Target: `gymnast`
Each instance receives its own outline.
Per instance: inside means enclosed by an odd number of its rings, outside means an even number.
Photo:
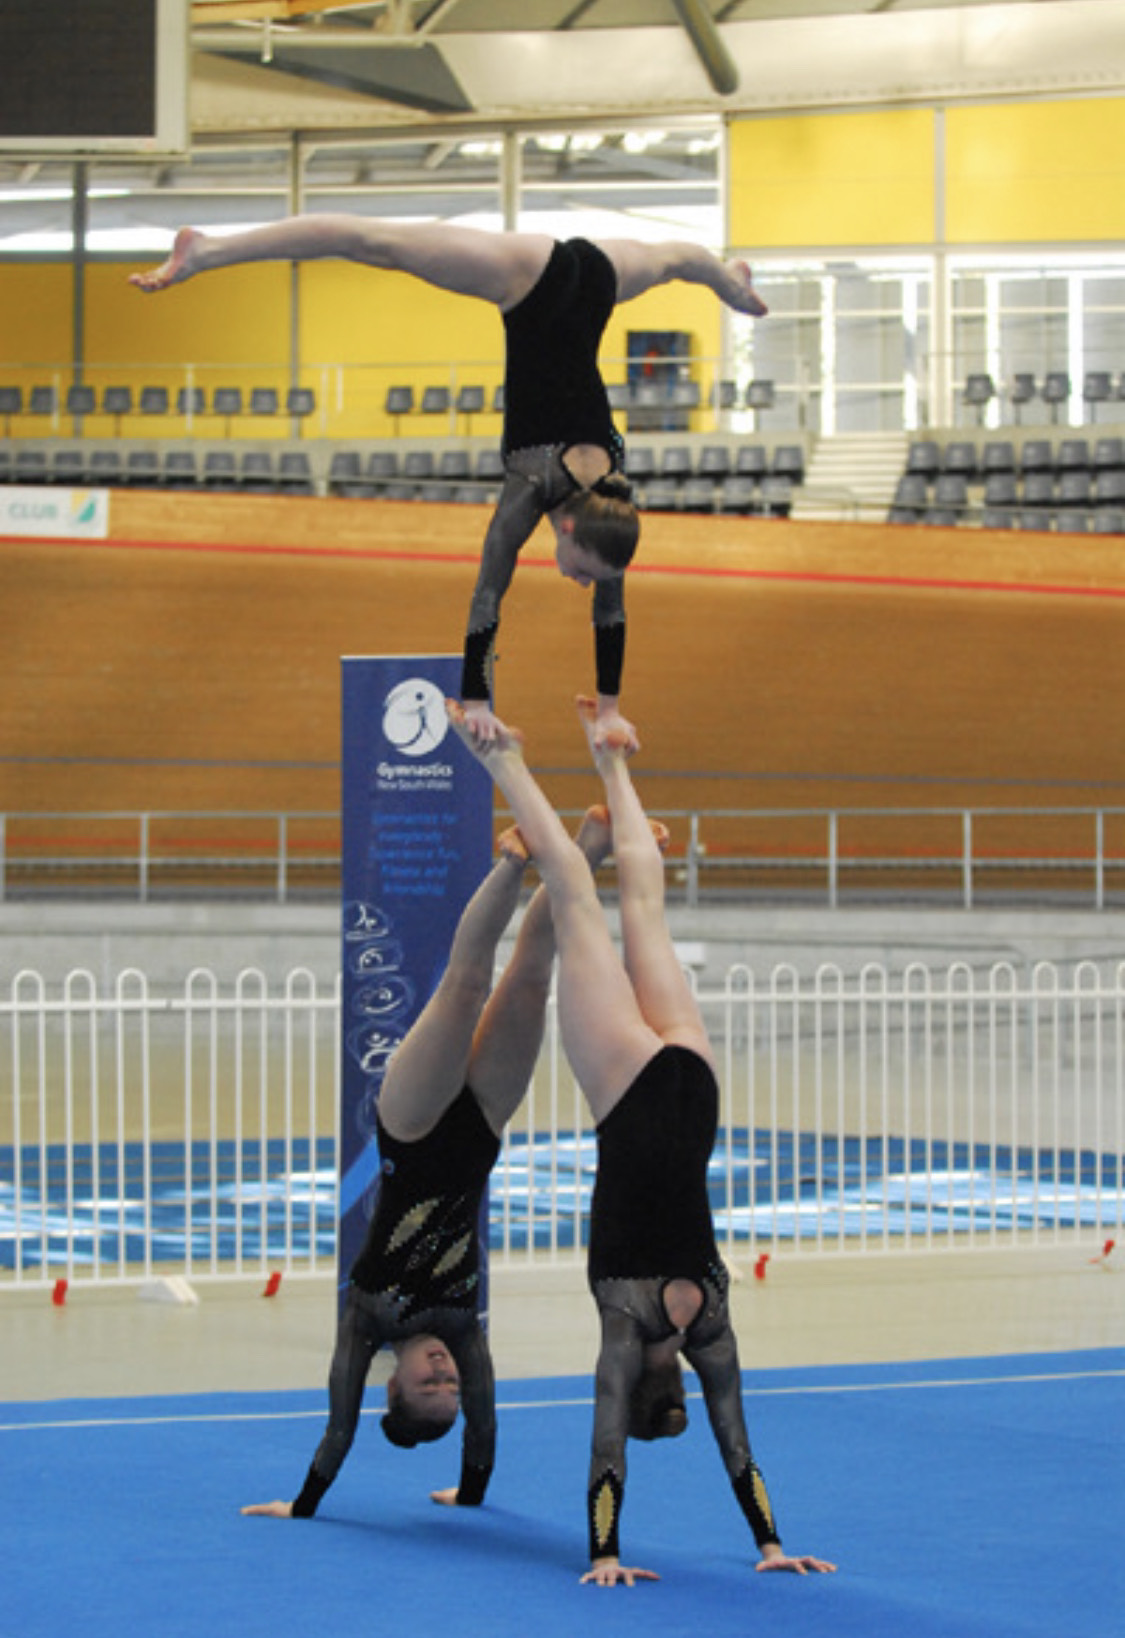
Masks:
[[[380,1428],[393,1445],[409,1448],[441,1438],[464,1409],[462,1460],[458,1486],[431,1493],[435,1503],[475,1507],[483,1500],[493,1467],[496,1433],[493,1367],[477,1311],[479,1292],[478,1214],[485,1185],[499,1150],[500,1136],[527,1089],[540,1048],[555,948],[549,906],[542,888],[534,895],[522,922],[511,960],[491,990],[496,948],[516,908],[527,855],[515,831],[502,838],[499,856],[462,914],[443,978],[391,1061],[378,1100],[379,1191],[366,1239],[352,1269],[330,1371],[328,1424],[297,1498],[245,1506],[242,1513],[310,1518],[333,1482],[355,1438],[368,1371],[376,1351],[389,1344],[397,1355]],[[596,865],[608,844],[603,827],[582,825],[576,842]]]
[[[836,1567],[811,1555],[791,1556],[783,1550],[765,1482],[751,1450],[743,1413],[739,1359],[727,1303],[728,1277],[717,1248],[705,1180],[717,1126],[718,1095],[713,1054],[696,1000],[677,960],[664,914],[664,876],[659,833],[647,820],[627,769],[628,744],[622,733],[598,737],[596,702],[582,698],[578,707],[608,802],[606,835],[596,838],[597,809],[587,815],[586,856],[572,843],[523,760],[519,736],[499,723],[490,742],[474,740],[458,704],[447,702],[452,722],[502,792],[549,895],[558,959],[558,1009],[564,1047],[597,1124],[598,1166],[591,1207],[588,1276],[601,1321],[587,1515],[591,1564],[583,1580],[605,1586],[656,1578],[652,1572],[620,1563],[619,1524],[624,1495],[627,1437],[650,1439],[681,1434],[687,1421],[679,1356],[682,1352],[699,1376],[709,1419],[738,1502],[759,1546],[761,1571],[822,1572]],[[617,864],[624,957],[618,956],[594,886],[588,858],[611,849]]]
[[[456,225],[399,223],[341,215],[308,215],[217,238],[186,227],[177,234],[169,260],[153,271],[131,275],[131,282],[146,292],[160,291],[205,271],[252,261],[336,257],[409,274],[443,289],[488,301],[499,308],[507,332],[503,440],[505,483],[486,535],[465,638],[461,694],[471,735],[487,742],[498,730],[491,708],[494,654],[502,600],[511,582],[520,550],[545,515],[554,531],[558,570],[583,588],[593,586],[598,740],[622,734],[634,750],[636,733],[619,711],[625,640],[623,577],[637,545],[640,523],[623,470],[624,448],[597,364],[599,342],[614,306],[673,280],[704,285],[734,311],[759,316],[767,312],[744,261],[720,259],[693,242],[560,241],[534,233],[493,233]]]

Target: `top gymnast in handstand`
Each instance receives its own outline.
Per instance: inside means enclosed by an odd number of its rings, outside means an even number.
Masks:
[[[334,1480],[355,1438],[368,1371],[377,1350],[389,1345],[397,1356],[381,1428],[394,1445],[409,1447],[444,1436],[464,1408],[464,1433],[459,1484],[432,1497],[446,1505],[477,1506],[484,1497],[493,1466],[496,1431],[493,1366],[478,1316],[479,1280],[478,1215],[484,1187],[497,1155],[502,1131],[525,1093],[540,1047],[555,947],[547,897],[540,889],[527,908],[510,962],[493,991],[491,987],[496,947],[516,908],[527,854],[513,833],[462,915],[441,982],[390,1062],[378,1101],[379,1193],[364,1245],[353,1266],[330,1371],[328,1424],[297,1498],[250,1505],[244,1513],[310,1518]],[[604,856],[605,838],[596,827],[580,827],[578,840],[593,864]]]
[[[687,1419],[678,1356],[682,1352],[699,1376],[710,1422],[734,1491],[761,1552],[758,1570],[829,1571],[833,1564],[784,1552],[764,1480],[750,1448],[742,1407],[739,1359],[727,1303],[728,1277],[717,1248],[707,1191],[707,1167],[717,1127],[718,1095],[713,1055],[698,1005],[676,957],[664,913],[664,873],[657,831],[646,817],[627,770],[625,737],[597,738],[595,701],[585,699],[579,708],[608,803],[602,854],[612,846],[618,873],[624,958],[617,955],[586,858],[572,843],[524,762],[517,733],[499,725],[490,743],[473,742],[456,704],[449,707],[452,720],[504,795],[548,892],[558,951],[558,1008],[564,1047],[597,1124],[598,1166],[591,1208],[588,1274],[602,1323],[587,1507],[591,1566],[584,1579],[606,1586],[654,1576],[620,1562],[619,1523],[624,1494],[627,1437],[650,1439],[682,1432]]]
[[[625,636],[623,576],[636,548],[639,525],[623,466],[623,448],[596,360],[600,339],[614,306],[674,280],[704,285],[735,311],[759,316],[766,313],[745,261],[721,260],[692,242],[560,241],[539,234],[486,232],[456,225],[408,224],[339,215],[308,215],[223,237],[181,229],[168,260],[153,272],[132,275],[131,282],[147,292],[159,291],[208,270],[256,260],[341,258],[409,274],[441,288],[494,303],[501,312],[507,334],[503,442],[506,481],[486,536],[465,639],[461,695],[472,735],[486,741],[497,731],[491,708],[492,665],[501,601],[511,582],[519,552],[543,515],[554,529],[560,573],[583,587],[593,586],[599,740],[622,732],[635,749],[636,733],[618,712]]]

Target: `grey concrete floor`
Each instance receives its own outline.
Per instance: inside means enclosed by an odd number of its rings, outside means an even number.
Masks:
[[[772,1257],[761,1280],[748,1264],[736,1267],[731,1302],[744,1366],[750,1370],[787,1366],[951,1358],[1125,1346],[1125,1247],[1094,1263],[1089,1246],[1061,1245],[1038,1250]],[[260,1279],[195,1285],[196,1302],[184,1304],[145,1294],[137,1287],[70,1286],[63,1306],[53,1304],[50,1290],[0,1288],[0,1398],[5,1402],[324,1387],[333,1337],[334,1289],[331,1278],[284,1278],[276,1295],[266,1298]],[[580,1265],[569,1263],[544,1266],[496,1265],[492,1272],[491,1338],[500,1378],[589,1374],[598,1342],[595,1315]],[[375,1380],[386,1374],[377,1361]]]

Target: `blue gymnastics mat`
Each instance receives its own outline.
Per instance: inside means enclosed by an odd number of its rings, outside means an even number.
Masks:
[[[786,1545],[838,1561],[835,1577],[754,1575],[755,1554],[697,1402],[687,1435],[665,1445],[633,1447],[622,1535],[626,1561],[659,1570],[660,1582],[610,1590],[579,1585],[585,1559],[584,1495],[591,1408],[588,1378],[500,1383],[500,1458],[485,1507],[457,1512],[431,1504],[428,1491],[456,1481],[456,1440],[408,1453],[390,1449],[367,1412],[351,1456],[314,1522],[240,1517],[240,1504],[296,1493],[322,1428],[325,1398],[319,1392],[8,1404],[0,1407],[0,1529],[5,1561],[0,1616],[2,1638],[53,1638],[80,1629],[85,1638],[285,1638],[398,1630],[435,1638],[453,1633],[509,1638],[712,1638],[753,1633],[783,1638],[1104,1638],[1121,1631],[1125,1591],[1121,1430],[1125,1423],[1125,1349],[1096,1352],[747,1373],[746,1404],[753,1442],[769,1481]]]

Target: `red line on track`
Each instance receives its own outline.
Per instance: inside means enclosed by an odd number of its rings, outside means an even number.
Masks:
[[[671,565],[636,563],[628,570],[631,575],[660,575],[824,585],[851,585],[884,588],[1125,599],[1125,588],[1011,581],[782,570],[676,564]],[[424,549],[346,548],[268,544],[106,540],[79,540],[49,537],[0,537],[24,544],[121,550],[170,551],[226,555],[257,555],[449,564],[479,563],[477,553],[436,553]],[[540,569],[556,567],[552,557],[522,557],[520,567]]]

